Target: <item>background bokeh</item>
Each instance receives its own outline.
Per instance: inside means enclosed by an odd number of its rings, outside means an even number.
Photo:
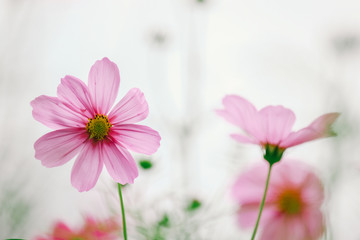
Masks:
[[[104,170],[96,187],[89,192],[80,193],[69,183],[72,161],[62,167],[47,169],[34,157],[33,143],[41,136],[51,130],[32,119],[30,101],[41,94],[55,96],[57,86],[64,75],[73,75],[86,82],[89,69],[95,61],[106,56],[116,63],[120,69],[121,81],[118,101],[131,87],[138,87],[144,92],[150,107],[150,114],[144,123],[159,131],[162,138],[160,150],[150,158],[155,166],[149,170],[142,170],[134,185],[125,187],[124,193],[129,215],[130,236],[138,240],[135,226],[140,223],[149,226],[167,214],[173,223],[172,239],[248,239],[250,232],[238,229],[236,219],[236,204],[231,200],[230,188],[236,176],[261,159],[261,150],[255,146],[241,145],[229,138],[229,134],[238,130],[216,115],[213,110],[221,107],[221,99],[227,94],[239,94],[252,102],[259,108],[268,105],[283,105],[293,110],[297,116],[295,129],[302,128],[323,113],[336,111],[343,113],[334,127],[339,137],[302,145],[287,151],[285,160],[297,159],[309,163],[323,180],[326,191],[326,201],[323,207],[327,218],[327,239],[360,239],[360,187],[359,109],[360,95],[360,2],[355,0],[331,1],[322,0],[284,1],[178,0],[107,0],[103,1],[81,0],[0,0],[0,227],[0,238],[30,238],[48,231],[55,221],[61,219],[75,226],[80,223],[85,215],[94,215],[101,218],[120,213],[117,198],[116,186]],[[203,203],[195,216],[189,216],[182,211],[193,198]],[[150,157],[134,154],[137,160]]]

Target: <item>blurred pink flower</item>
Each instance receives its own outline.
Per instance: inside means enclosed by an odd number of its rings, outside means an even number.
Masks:
[[[78,155],[72,168],[71,179],[72,185],[80,191],[87,191],[94,187],[102,170],[104,164],[112,178],[121,184],[132,183],[138,175],[138,171],[135,161],[127,149],[144,154],[152,154],[157,151],[160,144],[160,136],[158,132],[146,126],[133,124],[146,118],[148,114],[148,105],[142,92],[136,88],[132,89],[110,110],[117,96],[120,79],[118,67],[107,58],[95,62],[90,71],[87,86],[80,80],[70,75],[63,77],[57,89],[57,97],[51,97],[43,95],[38,97],[31,102],[33,108],[32,112],[34,119],[55,130],[46,134],[37,140],[34,145],[36,158],[40,160],[45,167],[56,167],[64,164]]]
[[[85,224],[80,230],[74,231],[69,228],[65,223],[61,222],[56,223],[52,232],[52,233],[47,236],[43,237],[37,237],[36,240],[115,240],[119,238],[117,234],[120,228],[116,221],[112,219],[108,219],[104,221],[95,221],[92,217],[87,217]]]
[[[260,145],[265,151],[265,159],[273,163],[280,160],[285,149],[306,142],[321,138],[333,136],[336,134],[330,128],[339,115],[339,113],[329,113],[319,117],[308,126],[297,131],[291,131],[295,121],[295,114],[289,109],[279,106],[267,106],[258,111],[255,106],[245,99],[236,95],[228,95],[223,98],[224,109],[216,110],[217,113],[231,123],[241,128],[245,134],[231,134],[231,137],[237,141],[244,143],[250,143]]]
[[[273,168],[266,200],[259,226],[262,230],[260,240],[314,240],[319,238],[324,231],[323,218],[320,208],[324,198],[324,192],[323,187],[318,177],[304,163],[298,162],[291,163],[287,161],[278,165]],[[263,163],[240,175],[233,187],[233,197],[242,206],[238,212],[238,218],[240,226],[245,228],[254,226],[257,218],[259,206],[262,198],[268,167]]]

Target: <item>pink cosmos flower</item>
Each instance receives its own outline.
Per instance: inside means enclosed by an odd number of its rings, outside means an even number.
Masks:
[[[285,149],[306,142],[321,138],[333,136],[336,134],[330,128],[339,115],[339,113],[329,113],[321,116],[315,120],[308,126],[297,131],[291,131],[295,121],[295,114],[289,109],[279,106],[267,106],[258,111],[255,106],[245,99],[236,95],[226,95],[223,100],[224,109],[216,110],[217,113],[231,123],[241,128],[245,134],[233,134],[230,136],[238,142],[255,144],[260,145],[265,151],[264,158],[272,164],[280,160]]]
[[[324,230],[323,217],[320,208],[324,198],[324,192],[322,184],[318,178],[304,163],[298,162],[285,162],[275,166],[272,171],[267,196],[259,226],[262,230],[259,240],[316,240],[321,236]],[[253,228],[257,218],[259,205],[261,203],[268,167],[263,161],[262,164],[257,166],[242,174],[237,180],[233,187],[233,197],[242,206],[238,212],[238,218],[240,226],[244,228]]]
[[[43,237],[37,237],[36,240],[115,240],[119,238],[117,234],[120,229],[119,225],[117,223],[114,219],[108,219],[104,221],[97,221],[90,217],[87,217],[84,225],[82,229],[76,230],[71,230],[65,223],[61,222],[56,223],[53,229],[52,233],[47,236]]]
[[[150,155],[157,151],[161,139],[158,132],[146,126],[134,124],[146,118],[148,114],[148,105],[142,92],[136,88],[131,89],[111,110],[117,95],[120,79],[118,67],[107,58],[95,62],[90,71],[87,86],[78,78],[68,75],[63,78],[57,89],[57,97],[51,97],[43,95],[38,97],[31,102],[33,108],[32,112],[34,119],[55,130],[46,134],[37,140],[34,145],[36,158],[46,167],[56,167],[64,164],[78,155],[72,168],[71,179],[72,185],[80,191],[87,191],[94,187],[102,170],[104,164],[112,178],[121,184],[132,183],[138,175],[138,171],[135,161],[127,149],[137,152]]]

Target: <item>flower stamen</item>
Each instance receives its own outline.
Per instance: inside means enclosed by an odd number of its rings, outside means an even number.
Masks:
[[[280,211],[289,215],[298,214],[302,209],[303,202],[302,202],[300,193],[296,191],[292,190],[286,190],[279,196],[278,201],[278,207]]]
[[[86,128],[87,132],[90,134],[90,138],[95,139],[93,140],[99,141],[103,140],[108,134],[109,130],[112,126],[108,119],[106,115],[100,114],[96,114],[94,118],[89,118],[89,122],[87,123]]]

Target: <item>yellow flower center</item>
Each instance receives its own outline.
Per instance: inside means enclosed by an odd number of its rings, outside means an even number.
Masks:
[[[279,196],[278,201],[278,208],[283,212],[290,215],[296,214],[300,212],[302,208],[303,203],[299,192],[295,190],[286,190]]]
[[[77,236],[73,237],[72,236],[71,240],[85,240],[85,238]]]
[[[109,130],[111,127],[112,126],[108,119],[106,115],[98,114],[96,114],[94,118],[90,119],[86,126],[86,129],[89,134],[90,134],[90,138],[92,138],[97,141],[100,141],[104,139],[108,134]]]

